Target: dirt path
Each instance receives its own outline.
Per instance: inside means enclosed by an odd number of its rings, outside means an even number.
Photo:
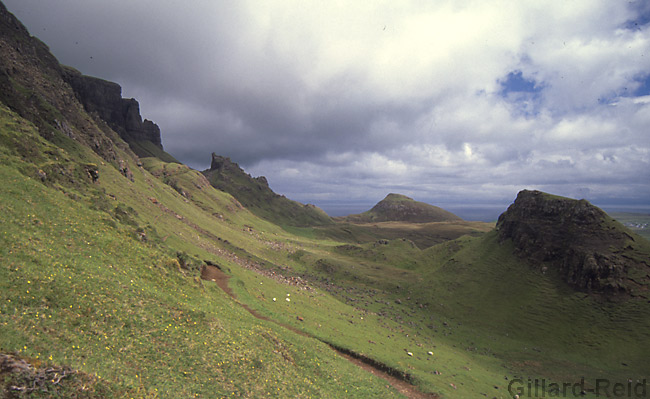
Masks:
[[[415,387],[406,381],[390,374],[386,369],[379,366],[370,359],[365,359],[343,351],[324,341],[333,350],[338,354],[353,363],[376,376],[385,380],[401,393],[409,398],[416,399],[429,399],[438,398],[437,395],[422,393]],[[201,276],[203,280],[215,282],[219,288],[236,300],[236,296],[227,283],[231,277],[215,266],[206,266],[202,269]],[[272,322],[303,336],[317,339],[319,338],[310,335],[292,326],[281,323],[262,315],[248,306],[237,301],[237,303],[258,319]]]

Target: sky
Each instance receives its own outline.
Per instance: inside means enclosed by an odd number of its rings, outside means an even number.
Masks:
[[[333,215],[364,211],[392,191],[448,209],[484,206],[503,211],[522,189],[536,189],[573,198],[585,198],[600,206],[650,207],[650,1],[573,0],[541,1],[535,0],[402,0],[398,1],[212,0],[4,0],[5,6],[48,46],[59,61],[89,75],[120,83],[124,96],[138,99],[142,115],[160,125],[165,150],[196,170],[209,168],[212,152],[231,158],[253,176],[265,175],[274,191],[301,202],[317,204]]]

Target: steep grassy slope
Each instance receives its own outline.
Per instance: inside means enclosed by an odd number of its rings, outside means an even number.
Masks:
[[[154,157],[159,159],[165,162],[174,163],[182,163],[168,153],[155,146],[152,142],[144,140],[146,141],[133,141],[129,142],[129,147],[133,150],[135,154],[142,158],[150,157]]]
[[[140,397],[249,396],[284,397],[397,396],[383,381],[336,355],[328,346],[254,318],[214,286],[198,279],[198,269],[207,262],[250,275],[249,267],[270,268],[277,252],[290,242],[281,229],[253,215],[228,194],[213,189],[199,173],[181,165],[169,165],[155,159],[138,160],[123,141],[100,119],[89,117],[63,78],[63,70],[43,44],[31,36],[0,4],[0,82],[2,86],[0,113],[0,203],[2,207],[0,318],[0,350],[4,364],[0,376],[4,396],[30,389],[38,377],[35,373],[11,373],[12,367],[5,368],[5,359],[25,359],[39,369],[75,369],[74,376],[40,386],[32,394],[46,396],[57,390],[62,396],[97,397]],[[157,177],[139,165],[147,166]]]
[[[553,376],[591,369],[589,374],[599,373],[623,376],[627,373],[639,376],[648,366],[648,349],[645,344],[650,337],[648,331],[650,311],[647,300],[627,297],[614,299],[577,291],[564,282],[559,273],[551,270],[544,272],[524,264],[512,255],[513,247],[510,243],[498,244],[497,234],[493,232],[482,239],[456,243],[461,247],[441,259],[440,267],[428,270],[429,281],[435,282],[426,291],[438,293],[425,295],[442,301],[442,305],[434,305],[435,310],[486,333],[511,337],[512,341],[518,341],[523,345],[509,348],[508,356],[513,362],[518,357],[536,359],[535,372],[548,373]]]
[[[380,380],[346,361],[318,342],[253,318],[212,284],[199,281],[190,266],[207,258],[226,267],[239,268],[236,245],[244,245],[261,253],[267,251],[262,236],[253,237],[241,226],[267,227],[271,236],[274,228],[237,206],[233,198],[208,186],[199,189],[201,175],[185,169],[187,175],[179,185],[193,182],[197,200],[209,198],[210,204],[202,209],[153,176],[133,165],[134,181],[129,180],[86,149],[70,142],[77,154],[54,148],[39,136],[34,127],[2,107],[2,151],[0,196],[3,217],[0,252],[3,261],[0,270],[0,351],[14,353],[36,364],[51,365],[62,364],[84,373],[89,390],[77,393],[91,397],[163,397],[213,397],[239,395],[258,397],[334,397],[346,395],[346,389],[360,397],[396,395]],[[90,176],[79,176],[74,184],[32,178],[30,174],[52,161],[43,159],[39,164],[7,146],[29,144],[30,150],[65,162],[72,168],[82,159],[96,162],[100,178],[94,184]],[[65,379],[61,385],[48,387],[66,391]],[[180,260],[189,259],[182,269]],[[334,378],[341,384],[330,384]]]

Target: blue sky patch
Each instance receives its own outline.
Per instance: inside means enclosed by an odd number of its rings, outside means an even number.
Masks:
[[[541,87],[533,80],[524,78],[521,71],[515,71],[508,73],[505,80],[501,81],[500,82],[502,88],[501,93],[502,96],[506,97],[508,93],[512,92],[527,93],[537,93],[541,91]]]
[[[538,84],[535,80],[524,78],[522,71],[517,70],[507,73],[505,80],[498,80],[501,87],[499,94],[505,99],[516,107],[520,113],[528,117],[538,115],[541,104],[541,95],[544,85]]]
[[[639,79],[636,81],[640,82],[640,86],[633,92],[634,96],[643,96],[650,95],[650,74],[647,75]]]
[[[637,30],[641,29],[646,24],[650,23],[650,4],[644,0],[640,0],[634,2],[630,1],[629,6],[637,16],[633,19],[629,20],[624,25],[626,29]]]
[[[638,76],[634,81],[639,86],[634,89],[626,87],[621,88],[619,91],[610,93],[609,95],[604,96],[598,100],[599,104],[609,104],[614,103],[620,98],[625,98],[646,96],[650,95],[650,74]]]

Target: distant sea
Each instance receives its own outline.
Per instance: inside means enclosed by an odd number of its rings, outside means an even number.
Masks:
[[[435,205],[455,214],[465,220],[472,221],[478,221],[493,222],[497,220],[499,215],[506,210],[508,205],[492,205],[452,204],[437,204]],[[368,203],[329,203],[327,204],[315,204],[327,213],[330,217],[344,216],[361,213],[369,210],[376,204]]]
[[[598,206],[606,212],[609,213],[616,213],[620,212],[624,213],[645,214],[650,215],[650,206],[638,205],[600,205],[594,204]]]
[[[435,205],[455,214],[465,220],[470,221],[496,222],[500,214],[504,212],[510,204],[501,205],[487,204],[466,204],[444,203],[437,203]],[[369,210],[376,204],[368,203],[322,203],[324,204],[316,204],[329,215],[333,217],[344,216],[361,213]],[[650,214],[650,206],[638,205],[602,205],[594,204],[609,213],[618,212]]]

